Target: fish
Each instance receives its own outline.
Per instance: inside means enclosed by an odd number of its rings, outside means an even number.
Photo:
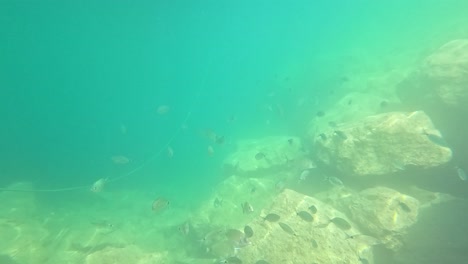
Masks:
[[[320,133],[319,136],[321,139],[321,140],[326,141],[327,140],[327,136],[323,133]]]
[[[466,172],[461,168],[457,166],[456,165],[455,169],[460,180],[465,181],[467,181],[468,178]]]
[[[410,207],[406,204],[400,201],[398,203],[399,206],[403,211],[408,213],[412,211],[411,210]]]
[[[330,220],[331,224],[332,222],[336,226],[342,230],[347,230],[351,229],[351,224],[350,226],[349,222],[342,218],[338,217],[335,217]]]
[[[289,145],[293,145],[294,141],[291,137],[290,139],[286,140],[288,141]]]
[[[260,152],[259,152],[255,155],[255,159],[257,160],[261,160],[265,158],[266,157],[264,153]]]
[[[311,243],[313,248],[318,248],[318,244],[315,239],[311,239]]]
[[[425,130],[424,133],[431,142],[437,145],[447,148],[449,147],[448,143],[446,142],[444,138],[438,135],[426,132]]]
[[[256,264],[268,264],[270,263],[264,260],[259,260],[254,263]]]
[[[379,105],[380,105],[381,108],[384,108],[388,106],[388,102],[386,100],[382,100],[384,101],[381,101]]]
[[[329,124],[328,125],[333,128],[338,126],[337,125],[335,122],[331,121],[327,123]]]
[[[317,213],[317,209],[316,206],[312,205],[307,208],[311,211],[312,215],[313,214]]]
[[[336,177],[330,176],[326,176],[325,179],[327,181],[334,186],[339,187],[340,187],[344,186],[343,182],[338,178]]]
[[[244,214],[249,214],[253,212],[254,210],[253,206],[249,203],[247,202],[243,202],[245,203],[241,204],[242,210]]]
[[[314,219],[312,215],[305,211],[300,211],[296,213],[302,220],[309,222],[313,222]]]
[[[215,138],[214,142],[219,145],[220,145],[224,144],[225,140],[225,137],[223,136],[216,135]]]
[[[368,246],[372,246],[382,244],[382,241],[374,237],[366,235],[360,234],[357,234],[353,235],[348,235],[347,239],[351,239],[357,242],[358,243],[363,244]]]
[[[178,227],[179,232],[183,235],[186,236],[189,234],[190,230],[190,226],[188,221],[186,222],[182,225]]]
[[[253,236],[254,232],[252,228],[250,226],[246,225],[244,228],[244,233],[246,238],[251,238]]]
[[[115,155],[117,156],[112,156],[111,159],[113,163],[119,165],[123,165],[128,163],[131,161],[128,158],[122,155]]]
[[[348,138],[344,132],[340,130],[335,130],[334,133],[334,135],[343,140],[346,140]]]
[[[287,233],[292,234],[290,235],[295,235],[296,237],[296,234],[292,228],[288,225],[282,222],[280,222],[278,223],[281,228]]]
[[[210,145],[207,147],[207,152],[209,156],[213,156],[215,152],[213,147]]]
[[[322,111],[318,111],[316,114],[317,117],[322,117],[326,114]]]
[[[301,182],[305,181],[310,174],[310,171],[309,170],[305,170],[300,174],[299,181],[300,182]]]
[[[161,105],[159,106],[158,106],[156,110],[157,114],[162,115],[166,114],[170,111],[170,107],[166,105]]]
[[[272,213],[271,213],[267,215],[263,218],[263,219],[270,222],[275,222],[279,220],[280,218],[280,216],[276,214]]]
[[[162,197],[159,197],[153,201],[152,206],[152,210],[155,212],[159,212],[166,208],[170,203],[168,200]]]
[[[174,156],[174,151],[171,146],[168,146],[167,151],[167,155],[170,159],[171,158]]]
[[[276,191],[280,192],[284,190],[286,187],[285,181],[283,180],[279,180],[275,185],[275,187]]]
[[[216,208],[218,208],[222,206],[223,205],[223,201],[222,199],[218,199],[217,196],[213,202],[213,206]]]
[[[94,192],[95,193],[101,192],[103,189],[108,180],[108,178],[101,178],[94,182],[90,189],[90,191]]]

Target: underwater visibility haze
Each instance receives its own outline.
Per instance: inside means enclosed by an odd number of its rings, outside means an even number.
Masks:
[[[465,263],[468,258],[468,145],[466,133],[468,126],[468,2],[463,0],[391,1],[350,0],[334,1],[214,1],[210,0],[194,1],[24,1],[0,0],[0,264],[107,263],[194,263],[294,263],[379,263]]]

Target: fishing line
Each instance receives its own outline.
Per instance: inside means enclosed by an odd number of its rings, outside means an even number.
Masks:
[[[191,117],[193,109],[198,102],[200,98],[203,89],[206,83],[203,83],[198,90],[186,115],[182,122],[171,136],[166,142],[160,149],[160,150],[141,163],[141,164],[132,170],[128,172],[117,177],[108,179],[105,181],[106,183],[115,182],[130,176],[137,172],[153,161],[161,155],[168,148],[183,129],[181,125],[185,125]],[[86,185],[84,186],[76,186],[63,188],[49,189],[20,189],[0,188],[0,191],[17,192],[47,193],[54,192],[62,192],[80,190],[87,189],[89,190],[92,185]]]

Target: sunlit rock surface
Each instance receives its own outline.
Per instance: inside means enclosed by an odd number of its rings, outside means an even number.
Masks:
[[[336,127],[327,130],[313,139],[315,152],[318,159],[326,165],[334,167],[344,173],[357,176],[372,175],[379,175],[397,172],[405,169],[409,166],[416,168],[427,168],[439,166],[450,161],[452,153],[439,131],[434,126],[430,118],[423,111],[409,112],[391,112],[367,117],[358,121],[340,124]]]
[[[302,145],[300,139],[295,137],[276,136],[278,137],[268,137],[256,139],[243,140],[237,141],[237,151],[228,156],[224,163],[224,167],[226,171],[230,171],[234,174],[252,177],[261,177],[273,173],[275,173],[279,170],[285,170],[292,166],[294,162],[303,158],[305,154],[302,148]]]
[[[375,187],[364,190],[339,201],[338,201],[344,209],[363,231],[377,238],[389,249],[396,250],[402,247],[402,238],[409,228],[417,222],[419,213],[420,203],[417,199],[386,187]]]
[[[348,239],[347,233],[352,234],[360,233],[352,222],[347,219],[344,215],[330,206],[314,198],[286,189],[274,200],[272,204],[261,212],[261,216],[248,223],[254,231],[254,235],[250,239],[251,245],[239,250],[238,257],[244,263],[254,263],[259,260],[264,260],[274,264],[292,263],[296,264],[325,263],[361,263],[359,258],[365,259],[372,263],[372,253],[370,246]],[[352,227],[344,231],[329,221],[336,216],[347,220]],[[310,222],[303,220],[297,213],[301,211],[306,211],[312,214],[314,220]],[[263,217],[270,213],[275,213],[281,217],[277,222],[266,221]],[[293,230],[293,234],[286,231],[279,225],[280,222],[286,224]],[[313,205],[318,209],[314,215],[308,208]]]

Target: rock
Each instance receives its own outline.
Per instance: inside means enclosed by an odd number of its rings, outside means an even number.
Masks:
[[[372,262],[372,252],[369,245],[355,244],[353,240],[348,239],[347,233],[353,234],[360,233],[352,222],[348,220],[346,216],[328,205],[312,197],[307,196],[285,188],[282,193],[277,196],[270,207],[262,211],[261,215],[248,224],[253,230],[254,234],[250,239],[251,245],[241,249],[237,256],[244,263],[253,263],[262,259],[274,264],[291,263],[299,264],[306,263],[361,263],[359,257],[364,258]],[[313,222],[303,220],[297,213],[301,211],[308,211],[311,204],[317,208]],[[351,225],[351,229],[344,231],[329,221],[335,217],[339,217],[347,220]],[[280,219],[276,222],[270,222],[262,218],[271,212],[280,215]]]
[[[334,128],[330,128],[313,139],[315,152],[319,160],[325,164],[333,167],[346,174],[361,176],[370,175],[379,175],[397,172],[406,169],[408,165],[417,168],[427,168],[439,166],[450,161],[452,156],[452,151],[446,144],[439,131],[435,129],[429,117],[422,111],[410,112],[412,113],[393,112],[366,117],[358,121],[341,124]]]
[[[303,158],[305,154],[302,150],[302,145],[300,139],[296,137],[290,137],[278,136],[276,137],[269,137],[257,139],[242,140],[237,143],[237,151],[228,156],[224,163],[225,170],[233,174],[251,177],[261,177],[281,170],[285,170],[291,166],[295,160]]]
[[[347,209],[350,216],[363,230],[379,239],[386,247],[395,251],[402,247],[402,243],[401,239],[408,229],[417,222],[420,204],[418,200],[410,196],[401,193],[392,189],[384,187],[374,187],[362,191],[357,194],[347,197],[338,203],[344,204]]]
[[[468,39],[460,39],[451,41],[442,46],[434,53],[429,56],[425,61],[422,68],[423,78],[427,78],[428,83],[432,85],[429,87],[440,100],[447,105],[466,108],[468,101]]]
[[[87,264],[126,264],[130,263],[139,264],[165,264],[169,263],[166,254],[160,253],[149,253],[143,252],[140,248],[133,246],[120,247],[122,248],[108,247],[103,249],[92,253],[87,256],[85,262]]]
[[[413,71],[403,82],[398,85],[398,93],[400,98],[405,102],[419,106],[432,104],[451,107],[462,110],[466,112],[468,103],[468,39],[460,39],[451,41],[445,44],[427,58],[418,69]]]

